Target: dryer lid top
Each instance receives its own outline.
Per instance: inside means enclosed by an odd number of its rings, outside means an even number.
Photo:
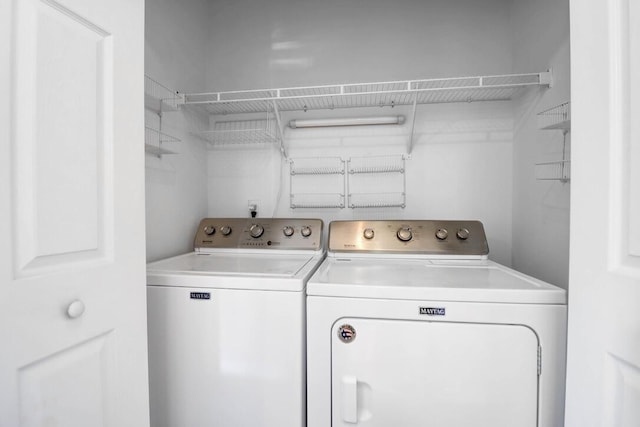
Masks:
[[[454,301],[541,304],[566,304],[566,294],[565,290],[515,271],[489,260],[442,260],[379,258],[371,256],[364,258],[343,258],[335,257],[327,258],[309,281],[307,287],[307,295],[365,298],[415,300]]]

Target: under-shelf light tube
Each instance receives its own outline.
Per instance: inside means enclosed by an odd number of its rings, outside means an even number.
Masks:
[[[405,116],[384,116],[380,117],[370,117],[348,118],[316,119],[300,120],[291,120],[289,123],[289,127],[293,129],[299,128],[318,127],[356,126],[367,125],[403,124],[405,121]]]

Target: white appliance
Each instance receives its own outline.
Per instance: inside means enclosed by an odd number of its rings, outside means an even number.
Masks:
[[[482,224],[476,221],[339,221],[330,223],[328,256],[309,281],[307,287],[307,349],[308,427],[350,426],[537,427],[563,426],[566,328],[566,294],[564,290],[487,260],[488,248]]]
[[[240,426],[299,427],[305,424],[305,284],[325,256],[322,247],[322,221],[313,219],[227,219],[203,219],[196,233],[195,252],[147,264],[151,427],[236,427]]]

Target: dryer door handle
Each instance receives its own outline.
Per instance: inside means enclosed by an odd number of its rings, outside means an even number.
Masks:
[[[358,403],[357,399],[358,383],[356,376],[347,375],[342,377],[341,392],[342,396],[341,409],[342,420],[346,423],[351,423],[356,424],[358,421]]]

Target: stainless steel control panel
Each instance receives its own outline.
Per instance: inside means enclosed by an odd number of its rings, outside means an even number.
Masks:
[[[383,220],[379,221],[335,221],[330,223],[329,230],[329,252],[394,253],[448,255],[487,255],[489,251],[485,233],[482,223],[477,221],[417,220]]]
[[[206,248],[241,248],[246,249],[321,250],[323,223],[321,219],[313,219],[253,218],[206,218],[201,221],[196,234],[194,246],[196,250]]]

